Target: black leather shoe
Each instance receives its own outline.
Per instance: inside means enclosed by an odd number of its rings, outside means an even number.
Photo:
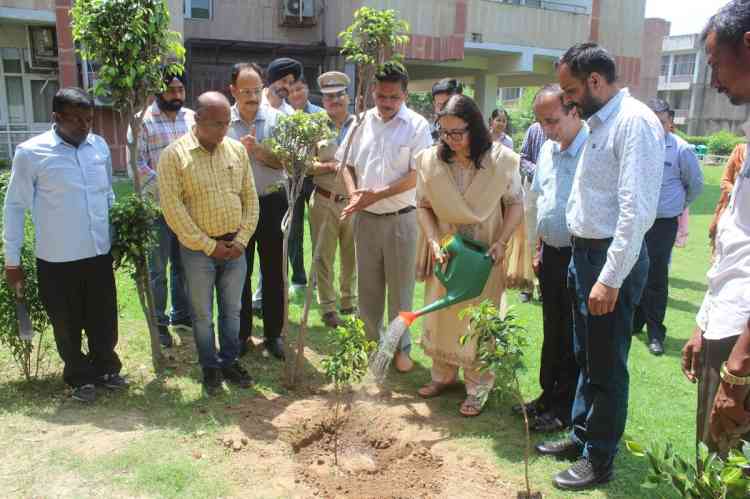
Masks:
[[[581,458],[568,469],[557,474],[553,480],[554,485],[560,489],[567,490],[577,491],[595,487],[595,486],[609,482],[613,477],[613,469],[612,465],[604,468],[597,468],[590,462],[588,458]]]
[[[530,429],[535,432],[549,433],[563,430],[568,426],[552,412],[547,412],[533,418],[530,422]]]
[[[264,349],[277,359],[281,360],[285,360],[284,346],[282,338],[274,338],[272,339],[266,339],[264,342]]]
[[[203,380],[202,384],[206,392],[209,396],[213,396],[220,392],[222,387],[222,381],[221,370],[217,368],[203,368]]]
[[[554,457],[558,459],[571,460],[575,460],[581,457],[582,451],[581,447],[570,438],[566,438],[561,440],[545,442],[539,444],[535,447],[538,453],[542,455]]]
[[[664,350],[663,345],[661,341],[657,339],[655,339],[650,342],[649,347],[649,351],[652,355],[659,356],[664,354]]]
[[[545,405],[540,396],[537,398],[525,404],[527,416],[530,418],[532,418],[547,411],[547,409]],[[515,404],[511,409],[513,413],[522,416],[523,414],[522,406],[519,404]]]
[[[241,388],[250,388],[253,384],[253,380],[248,372],[236,361],[231,365],[221,369],[224,379],[230,383],[238,386]]]

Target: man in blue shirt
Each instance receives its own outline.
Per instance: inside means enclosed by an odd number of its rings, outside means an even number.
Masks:
[[[660,99],[653,99],[648,104],[662,123],[665,133],[665,163],[656,217],[653,225],[646,234],[645,239],[650,262],[647,282],[640,304],[636,307],[634,319],[634,333],[638,333],[647,326],[650,353],[657,356],[664,354],[663,344],[666,336],[666,329],[664,322],[668,298],[668,272],[670,259],[677,232],[679,215],[699,196],[703,188],[703,176],[699,162],[688,143],[670,131],[672,127],[672,112],[667,102]]]
[[[581,120],[574,106],[563,104],[560,86],[555,84],[543,87],[535,97],[534,110],[540,126],[548,140],[543,144],[536,159],[536,166],[531,189],[537,196],[536,232],[541,242],[539,270],[539,279],[542,296],[543,325],[544,337],[541,354],[540,375],[541,395],[529,406],[536,415],[531,428],[539,431],[558,431],[570,425],[571,410],[575,394],[579,371],[573,352],[573,328],[572,303],[567,284],[568,267],[571,259],[571,235],[567,227],[565,213],[577,165],[589,134],[588,128]]]
[[[54,128],[19,145],[16,151],[4,206],[4,221],[5,275],[11,289],[23,289],[24,275],[21,266],[21,252],[24,241],[24,217],[27,210],[31,210],[35,231],[35,248],[39,294],[52,325],[58,351],[64,363],[63,380],[73,388],[72,398],[84,402],[93,402],[96,397],[96,384],[111,389],[125,388],[128,382],[120,376],[121,362],[114,350],[117,343],[118,333],[115,279],[112,265],[109,214],[114,199],[110,151],[104,139],[90,132],[93,121],[94,101],[86,92],[78,88],[63,88],[54,96],[52,104]],[[86,330],[88,353],[81,352],[82,330]]]
[[[614,458],[627,421],[629,382],[627,359],[632,338],[634,307],[640,300],[648,272],[648,257],[643,238],[655,219],[660,185],[664,163],[664,128],[650,109],[617,85],[615,60],[605,49],[593,43],[582,43],[570,48],[560,60],[558,76],[566,104],[574,104],[589,126],[590,132],[576,170],[566,210],[566,222],[572,237],[572,253],[568,282],[573,293],[574,325],[574,351],[581,371],[571,416],[573,430],[567,439],[538,445],[537,449],[541,454],[578,460],[574,465],[554,477],[554,485],[565,490],[581,490],[605,483],[612,479]]]

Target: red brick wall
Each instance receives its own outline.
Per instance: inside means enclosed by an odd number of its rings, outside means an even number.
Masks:
[[[72,6],[72,0],[56,0],[56,27],[58,46],[59,81],[61,87],[80,86],[81,82],[72,35],[69,12]],[[126,158],[125,142],[127,130],[127,122],[109,108],[97,107],[95,111],[94,132],[104,137],[109,144],[112,156],[114,170],[118,172],[125,172]]]

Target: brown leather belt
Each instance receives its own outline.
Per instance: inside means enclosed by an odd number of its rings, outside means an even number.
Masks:
[[[315,186],[315,192],[326,198],[331,200],[336,203],[344,202],[349,200],[349,197],[334,193],[331,192],[319,186]]]
[[[612,238],[596,239],[580,238],[572,235],[571,240],[572,246],[575,248],[583,248],[599,250],[607,250],[612,241]]]
[[[228,233],[223,235],[217,236],[211,238],[217,241],[225,241],[230,242],[234,240],[238,232],[234,232],[232,233]]]

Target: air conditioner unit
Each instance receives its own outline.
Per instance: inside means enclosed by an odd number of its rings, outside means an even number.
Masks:
[[[315,6],[315,0],[281,0],[281,7],[280,11],[281,15],[280,25],[290,27],[304,27],[317,25],[317,14]]]
[[[29,50],[30,66],[32,70],[50,71],[56,69],[58,64],[58,52],[56,32],[55,27],[49,26],[27,26],[27,34]]]

